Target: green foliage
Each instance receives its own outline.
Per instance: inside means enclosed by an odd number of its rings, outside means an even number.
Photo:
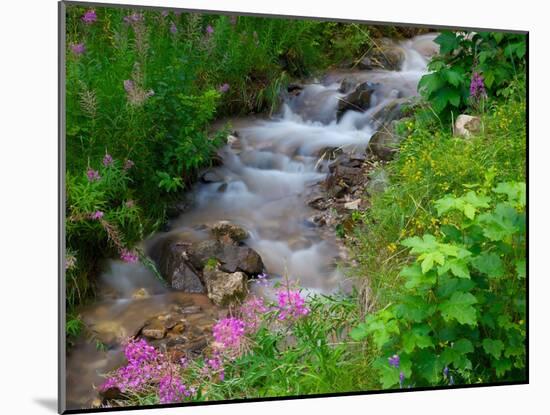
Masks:
[[[447,117],[452,113],[456,115],[470,105],[475,105],[477,100],[472,101],[470,94],[470,84],[473,73],[476,72],[482,75],[488,99],[503,94],[511,94],[507,88],[512,80],[519,78],[524,79],[526,46],[526,36],[521,34],[507,34],[499,32],[481,32],[473,33],[443,31],[434,41],[440,45],[440,54],[434,57],[429,65],[431,73],[424,75],[419,84],[419,89],[423,95],[430,103],[434,111],[441,116]]]
[[[503,379],[523,380],[525,376],[525,342],[526,292],[524,267],[526,244],[525,183],[507,182],[498,184],[490,194],[469,192],[460,197],[447,196],[435,202],[439,215],[450,219],[438,238],[429,234],[404,239],[402,243],[415,257],[415,263],[402,269],[401,275],[406,283],[395,304],[368,316],[366,321],[352,330],[351,335],[356,341],[369,337],[382,352],[377,364],[383,388],[394,387],[400,384],[399,373],[404,373],[407,385],[430,386],[444,384],[450,381],[444,368],[453,374],[453,383],[493,382]],[[399,368],[389,365],[387,358],[397,354],[401,361]]]
[[[252,339],[247,353],[227,365],[224,382],[205,385],[201,388],[201,399],[212,400],[259,397],[292,396],[303,394],[311,394],[365,390],[372,386],[372,379],[355,345],[344,341],[345,334],[350,321],[357,321],[357,304],[355,298],[336,296],[316,296],[308,300],[309,315],[294,324],[262,328]]]

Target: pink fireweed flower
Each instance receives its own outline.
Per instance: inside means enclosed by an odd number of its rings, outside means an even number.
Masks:
[[[214,32],[214,28],[210,25],[209,24],[206,28],[206,32],[208,35],[212,35]]]
[[[93,24],[97,19],[97,15],[95,11],[96,10],[87,10],[81,18],[82,21],[87,24]]]
[[[158,394],[161,405],[162,404],[181,402],[192,395],[192,393],[181,381],[179,377],[168,374],[160,379],[158,390]]]
[[[294,320],[304,316],[308,315],[310,310],[305,305],[305,298],[301,296],[300,291],[291,289],[284,287],[286,288],[279,289],[277,293],[277,302],[278,320]]]
[[[487,94],[485,88],[484,79],[482,75],[478,72],[474,72],[471,77],[470,90],[470,97],[475,99],[486,98]]]
[[[230,85],[227,83],[223,83],[218,89],[219,92],[221,93],[225,93],[230,90]]]
[[[126,160],[125,160],[123,169],[126,170],[128,170],[132,168],[135,164],[132,160],[128,159]]]
[[[124,249],[120,251],[120,257],[124,262],[129,263],[134,263],[138,262],[138,255],[133,251],[131,251],[127,249]]]
[[[143,15],[139,13],[135,12],[130,15],[124,17],[123,19],[125,23],[130,25],[143,21]]]
[[[134,82],[131,80],[124,80],[123,83],[124,88],[127,93],[129,93],[133,91],[134,87]]]
[[[252,333],[256,331],[261,322],[262,316],[269,310],[266,306],[262,297],[253,296],[248,299],[245,302],[240,308],[241,317],[245,324],[245,331]]]
[[[114,162],[113,157],[109,154],[105,154],[105,155],[102,162],[104,163],[102,164],[106,167],[112,166]]]
[[[79,43],[75,44],[72,44],[70,47],[73,54],[78,56],[84,54],[86,50],[84,43]]]
[[[87,177],[90,182],[92,182],[100,180],[101,178],[98,171],[90,168],[87,171]]]
[[[231,351],[235,351],[239,349],[245,332],[245,322],[236,318],[231,317],[220,320],[213,328],[213,335],[216,342],[224,349],[228,349]]]
[[[90,215],[90,219],[94,220],[98,220],[102,218],[104,216],[104,212],[103,212],[99,210],[97,211],[96,211],[91,214]]]

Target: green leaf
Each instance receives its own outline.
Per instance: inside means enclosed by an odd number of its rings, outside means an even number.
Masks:
[[[447,347],[441,354],[440,358],[445,367],[451,364],[457,369],[468,369],[468,370],[472,368],[472,364],[470,360],[465,356],[469,353],[472,353],[474,350],[473,346],[470,340],[466,339],[461,339],[453,343],[451,347]]]
[[[433,252],[422,254],[418,259],[422,260],[421,267],[423,273],[426,273],[432,269],[435,263],[442,265],[445,263],[445,258],[443,254],[437,251]]]
[[[423,324],[414,327],[410,330],[402,334],[402,341],[403,349],[406,353],[410,353],[417,349],[434,348],[434,344],[430,335],[431,329],[427,324]]]
[[[413,265],[404,267],[399,274],[406,279],[405,286],[408,289],[420,288],[421,289],[431,288],[436,283],[437,279],[436,274],[431,272],[423,273],[420,264],[414,263]]]
[[[526,261],[527,260],[524,259],[516,261],[516,271],[519,278],[525,278],[526,276]]]
[[[427,234],[421,238],[417,236],[406,239],[402,241],[402,245],[411,248],[411,253],[418,254],[429,252],[434,250],[438,248],[438,243],[436,239],[433,235]]]
[[[503,358],[505,359],[500,359],[492,362],[495,368],[496,372],[496,373],[498,377],[503,377],[506,373],[512,369],[512,363],[510,359]]]
[[[489,354],[498,360],[500,357],[504,348],[504,343],[500,340],[496,339],[498,340],[488,339],[487,338],[482,341],[482,345],[486,353]]]
[[[444,320],[449,321],[456,320],[461,324],[465,324],[473,326],[477,325],[476,310],[472,305],[477,303],[477,299],[470,293],[464,292],[454,292],[450,299],[442,302],[438,307]]]
[[[492,190],[498,194],[503,194],[507,195],[509,202],[513,204],[518,204],[523,207],[526,203],[526,184],[523,182],[504,182],[499,184]]]
[[[464,80],[462,74],[454,70],[449,69],[451,70],[447,70],[443,73],[449,83],[456,87],[462,84]]]
[[[436,306],[433,304],[429,304],[424,297],[412,295],[406,295],[401,299],[400,303],[394,306],[395,316],[406,321],[417,322],[421,322],[433,315],[436,310]]]
[[[472,262],[473,266],[479,271],[484,274],[485,274],[490,278],[498,278],[504,276],[505,271],[503,263],[499,256],[495,253],[484,253],[475,258]]]

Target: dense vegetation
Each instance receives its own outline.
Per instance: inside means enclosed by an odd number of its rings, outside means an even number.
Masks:
[[[209,128],[215,117],[243,112],[270,111],[276,107],[285,84],[295,77],[304,77],[333,63],[356,56],[369,43],[369,32],[365,26],[311,21],[228,16],[105,8],[94,10],[70,5],[67,9],[66,119],[67,201],[67,296],[69,311],[93,294],[93,277],[97,272],[97,259],[116,255],[127,261],[136,261],[142,254],[132,247],[160,226],[165,219],[167,205],[176,198],[176,194],[192,182],[199,168],[210,165],[215,150],[222,142],[223,134],[209,134]],[[71,322],[70,327],[78,328],[78,322]]]
[[[202,360],[173,363],[142,340],[132,340],[126,347],[127,365],[110,375],[102,389],[119,388],[131,404],[276,396],[526,380],[526,138],[525,37],[495,33],[462,34],[444,31],[437,39],[442,51],[430,64],[431,71],[419,84],[422,100],[398,126],[404,139],[393,161],[380,165],[371,175],[390,177],[385,191],[367,195],[369,208],[353,213],[353,230],[343,234],[359,266],[352,270],[361,289],[352,296],[302,296],[298,287],[280,286],[273,304],[252,296],[232,317],[221,320],[214,327],[215,342]],[[162,223],[171,196],[189,183],[198,169],[208,164],[222,138],[207,133],[215,116],[243,111],[268,111],[276,107],[281,87],[294,77],[303,77],[336,61],[357,57],[369,41],[369,30],[363,26],[301,21],[154,12],[138,13],[116,8],[92,12],[77,7],[69,8],[67,80],[67,270],[69,307],[88,296],[95,255],[119,255],[124,261],[137,261],[143,255],[132,247]],[[460,112],[481,117],[481,131],[468,139],[453,136],[452,122]],[[67,330],[78,332],[78,320],[71,320]]]

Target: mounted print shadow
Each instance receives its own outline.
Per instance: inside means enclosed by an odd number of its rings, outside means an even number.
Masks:
[[[65,2],[60,4],[61,148],[61,277],[60,411],[71,412],[210,403],[527,383],[527,249],[526,202],[527,33],[314,19]]]

